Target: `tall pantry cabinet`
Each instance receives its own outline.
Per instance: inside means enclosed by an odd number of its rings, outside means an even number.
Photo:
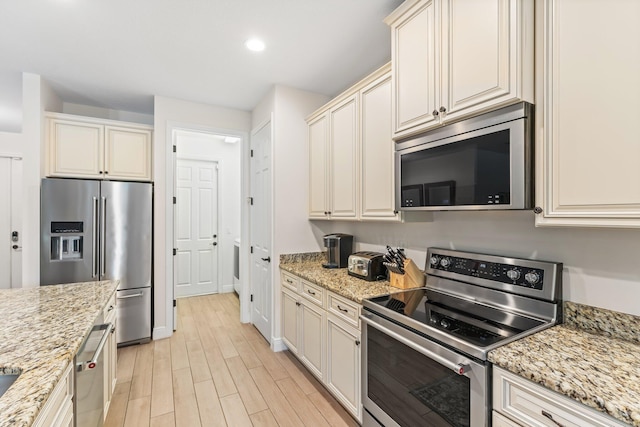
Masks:
[[[618,1],[606,3],[578,0],[539,0],[536,4],[536,196],[536,226],[579,226],[640,227],[640,140],[636,129],[640,111],[640,1]]]

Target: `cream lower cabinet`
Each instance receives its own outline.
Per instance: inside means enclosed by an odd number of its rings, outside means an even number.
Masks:
[[[150,126],[88,118],[54,113],[48,113],[46,117],[48,129],[45,142],[47,156],[46,175],[53,177],[61,177],[152,181],[152,130]]]
[[[493,366],[493,426],[522,427],[544,427],[560,425],[564,427],[622,427],[627,425],[607,415],[581,404],[576,401],[498,367]]]
[[[536,201],[537,207],[536,226],[616,227],[640,228],[640,141],[637,130],[637,122],[640,115],[640,50],[637,45],[640,38],[640,1],[617,1],[609,6],[577,0],[539,0],[536,4],[536,89]]]
[[[117,353],[116,324],[117,319],[116,300],[115,292],[104,309],[103,314],[104,323],[111,323],[112,327],[109,333],[110,334],[104,348],[104,365],[103,398],[104,418],[106,419],[107,415],[113,396],[117,379]]]
[[[73,427],[74,423],[73,401],[74,391],[74,375],[72,369],[73,362],[68,364],[62,377],[51,393],[33,424],[34,427]]]
[[[281,274],[282,339],[289,349],[325,386],[342,405],[358,420],[362,420],[360,372],[360,305],[284,271]]]
[[[395,208],[394,171],[394,144],[391,138],[391,86],[390,63],[362,80],[308,117],[309,137],[309,219],[365,220],[388,220],[397,221],[401,218]]]
[[[392,37],[393,91],[393,133],[395,140],[410,136],[447,123],[521,101],[534,102],[534,55],[533,40],[534,0],[407,0],[384,21],[391,27]]]
[[[325,378],[325,384],[333,394],[358,420],[362,420],[360,386],[360,331],[332,314],[328,314],[327,319],[327,364]]]

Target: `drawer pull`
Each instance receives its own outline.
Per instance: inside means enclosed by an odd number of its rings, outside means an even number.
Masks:
[[[112,311],[115,307],[112,305],[109,306],[107,311]]]
[[[542,415],[550,420],[559,427],[566,427],[562,424],[553,419],[553,415],[549,413],[544,410],[542,410],[541,413]]]
[[[341,312],[348,313],[349,311],[348,309],[344,309],[339,305],[337,305],[337,307]]]
[[[293,281],[290,279],[286,279],[286,282],[290,284],[293,284]]]
[[[313,291],[308,289],[307,292],[312,295],[315,296],[316,294],[317,293]]]

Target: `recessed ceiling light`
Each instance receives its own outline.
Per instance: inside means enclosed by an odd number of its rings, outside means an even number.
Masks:
[[[249,50],[257,52],[263,51],[265,48],[265,43],[261,40],[257,39],[253,38],[255,39],[250,39],[245,42],[245,45]]]

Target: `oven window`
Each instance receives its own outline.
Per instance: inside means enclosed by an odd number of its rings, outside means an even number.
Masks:
[[[421,425],[435,427],[470,427],[470,381],[468,377],[457,375],[456,373],[372,327],[367,327],[367,396],[373,401],[400,426],[412,427]]]
[[[510,180],[510,156],[509,129],[432,148],[428,148],[401,156],[401,203],[402,207],[423,206],[448,206],[509,204],[511,191]]]

